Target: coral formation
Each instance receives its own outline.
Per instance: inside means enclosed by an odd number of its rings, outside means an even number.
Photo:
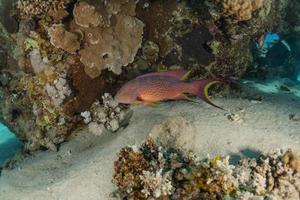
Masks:
[[[57,106],[61,105],[66,98],[71,95],[72,92],[68,84],[67,85],[67,80],[66,78],[67,74],[66,73],[62,73],[58,78],[54,80],[52,85],[51,86],[48,82],[45,86],[45,89],[48,95],[51,99],[52,100],[54,105]]]
[[[76,23],[77,24],[83,27],[87,28],[92,27],[103,26],[104,24],[104,20],[102,15],[101,15],[96,11],[94,6],[90,5],[86,2],[82,1],[75,5],[75,7],[73,11],[74,19]]]
[[[63,25],[61,24],[54,24],[50,29],[49,27],[48,33],[50,37],[50,43],[54,46],[62,49],[69,53],[74,53],[80,48],[80,44],[78,40],[78,36],[76,34],[66,31]]]
[[[229,156],[225,157],[216,156],[215,158],[210,158],[201,160],[194,154],[179,150],[175,147],[169,147],[157,145],[150,137],[139,149],[137,146],[123,148],[118,155],[118,160],[114,163],[115,171],[113,181],[118,187],[118,191],[121,196],[130,199],[267,199],[299,199],[300,190],[299,186],[300,182],[300,174],[298,170],[300,158],[291,150],[285,151],[280,151],[264,155],[256,159],[242,159],[238,165],[231,165],[229,162]]]
[[[127,14],[111,8],[114,7],[121,7],[128,4],[133,11],[135,8],[135,4],[132,0],[125,3],[115,2],[113,6],[109,2],[107,5],[103,5],[107,12],[101,13],[101,10],[97,11],[95,7],[84,2],[80,2],[74,9],[74,17],[75,23],[73,23],[73,30],[82,32],[86,40],[80,52],[80,60],[85,66],[85,72],[92,78],[98,77],[105,68],[117,74],[121,74],[122,70],[122,66],[126,66],[133,61],[136,54],[141,45],[144,24],[141,21],[134,17],[134,13],[131,13]],[[91,16],[87,16],[82,10],[88,10]],[[114,23],[110,22],[114,19]],[[133,14],[133,16],[129,15]]]
[[[26,19],[34,17],[40,17],[38,18],[45,17],[46,17],[49,12],[56,12],[61,10],[65,10],[66,7],[69,2],[69,0],[54,0],[50,1],[38,0],[19,0],[17,3],[17,7],[19,10],[20,17]]]
[[[120,125],[125,118],[126,112],[125,108],[117,103],[110,94],[106,93],[102,96],[102,100],[103,102],[102,104],[98,101],[95,102],[91,107],[90,111],[87,111],[80,113],[84,120],[84,123],[88,124],[89,131],[95,135],[101,135],[102,133],[105,129],[110,131],[115,132],[120,128]]]
[[[252,13],[261,7],[262,7],[264,0],[224,0],[222,3],[222,4],[224,8],[224,14],[227,16],[235,15],[233,16],[239,21],[243,21],[248,20],[252,18]]]

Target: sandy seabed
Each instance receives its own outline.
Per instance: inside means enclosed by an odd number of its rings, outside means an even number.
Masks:
[[[260,91],[254,88],[258,85],[248,81],[242,94],[212,99],[216,103],[229,111],[222,111],[214,108],[204,103],[197,104],[188,102],[165,102],[158,108],[139,106],[132,106],[133,115],[128,126],[114,134],[106,133],[100,136],[95,136],[84,130],[78,131],[70,141],[62,145],[58,153],[46,151],[37,153],[18,163],[14,169],[3,169],[0,179],[0,200],[102,200],[111,199],[110,194],[115,188],[111,181],[113,172],[113,164],[119,150],[126,145],[138,145],[142,143],[153,126],[159,124],[165,120],[180,116],[188,119],[191,123],[194,130],[193,134],[182,133],[185,141],[190,142],[190,146],[195,153],[201,157],[230,154],[233,159],[243,157],[256,157],[262,152],[269,152],[274,150],[292,148],[300,152],[300,121],[290,120],[290,114],[300,117],[300,96],[295,91],[289,92],[277,90],[272,90],[272,84]]]

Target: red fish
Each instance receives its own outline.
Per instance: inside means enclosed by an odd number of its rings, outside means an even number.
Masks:
[[[151,73],[144,75],[138,77],[130,81],[123,86],[118,92],[114,98],[120,103],[127,104],[139,104],[152,105],[158,102],[168,100],[192,100],[185,94],[191,94],[197,96],[209,104],[218,108],[222,109],[222,108],[214,104],[209,100],[208,95],[208,90],[211,85],[222,82],[218,80],[211,80],[205,79],[193,81],[189,82],[181,80],[182,74],[187,74],[182,72],[179,77],[179,71],[175,70],[173,71]]]
[[[189,74],[192,71],[188,71],[183,69],[174,69],[176,70],[165,71],[157,72],[153,72],[142,75],[136,78],[138,78],[150,76],[170,76],[174,77],[178,79],[184,80]]]

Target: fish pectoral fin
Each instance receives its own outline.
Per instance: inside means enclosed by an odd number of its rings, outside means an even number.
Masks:
[[[196,103],[200,103],[198,101],[187,96],[189,94],[187,93],[182,93],[181,96],[185,99],[192,102]]]
[[[193,70],[190,70],[186,72],[180,79],[180,80],[185,81],[187,81],[192,71]]]
[[[137,104],[144,104],[144,105],[156,108],[160,106],[160,104],[156,102],[147,101],[143,100],[139,95],[136,100]]]

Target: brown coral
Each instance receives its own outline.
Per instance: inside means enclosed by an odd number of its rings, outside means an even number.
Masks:
[[[82,1],[75,5],[73,12],[73,13],[76,24],[86,28],[91,27],[103,26],[105,24],[104,19],[102,15],[96,11],[95,7],[83,1]]]
[[[105,68],[117,74],[121,74],[122,70],[122,66],[126,66],[133,61],[136,54],[141,45],[142,41],[143,28],[144,26],[142,22],[136,18],[132,16],[135,12],[131,11],[135,6],[131,0],[126,3],[119,3],[119,8],[116,4],[118,2],[107,2],[107,6],[111,7],[106,8],[106,12],[111,13],[113,23],[111,22],[111,26],[102,27],[87,20],[84,26],[82,22],[78,23],[78,17],[75,16],[75,23],[71,23],[71,30],[83,32],[85,44],[79,52],[80,56],[80,60],[85,66],[85,72],[92,78],[98,77]],[[88,7],[93,11],[94,15],[100,16],[100,10],[95,10],[95,7],[83,2],[78,5]],[[78,8],[74,7],[74,13],[76,14]],[[94,24],[93,27],[86,26],[91,23]],[[124,9],[126,8],[130,9],[124,11],[119,9]]]
[[[75,34],[67,31],[62,24],[56,24],[49,28],[48,33],[50,37],[50,40],[51,44],[58,48],[60,48],[68,52],[69,53],[73,53],[73,54],[80,48],[80,44],[78,36]]]
[[[263,3],[264,0],[224,0],[222,4],[224,9],[224,12],[226,16],[231,16],[233,15],[239,21],[244,21],[248,20],[252,18],[252,12],[253,12],[261,7],[262,7]]]
[[[53,12],[52,13],[59,10],[64,10],[69,2],[69,0],[53,0],[49,1],[41,0],[19,0],[17,3],[17,7],[19,11],[21,18],[26,19],[34,17],[42,18],[42,17],[46,16],[49,11]]]
[[[85,70],[86,74],[90,76],[91,78],[95,78],[99,76],[106,65],[108,65],[113,62],[112,57],[113,51],[112,47],[113,37],[110,33],[104,32],[102,32],[100,42],[97,44],[92,44],[86,43],[84,47],[79,53],[81,57],[80,60],[85,66]]]
[[[294,151],[290,149],[287,151],[286,151],[282,158],[284,164],[288,166],[297,172],[299,172],[300,174],[300,158],[298,154]]]

